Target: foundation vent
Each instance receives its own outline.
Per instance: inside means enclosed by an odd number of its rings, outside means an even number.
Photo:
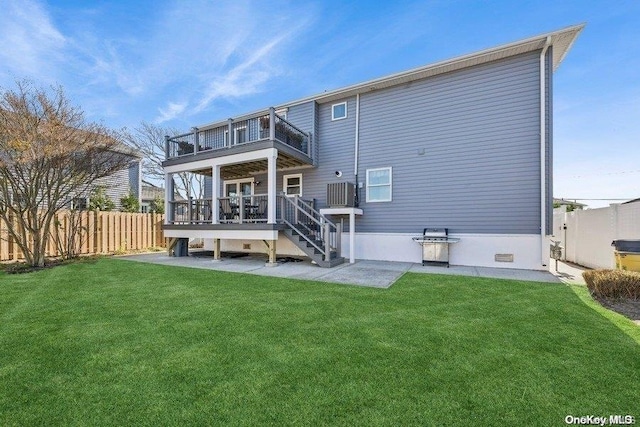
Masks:
[[[512,262],[514,261],[514,257],[513,254],[495,254],[495,262]]]
[[[243,250],[250,250],[251,248],[251,244],[244,243],[243,246]]]

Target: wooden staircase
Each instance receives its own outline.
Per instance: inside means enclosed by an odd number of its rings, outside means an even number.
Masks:
[[[284,232],[287,237],[319,266],[329,268],[343,263],[344,259],[341,255],[341,233],[340,224],[336,225],[321,214],[308,202],[298,197],[281,197],[281,215],[282,221],[287,227]]]

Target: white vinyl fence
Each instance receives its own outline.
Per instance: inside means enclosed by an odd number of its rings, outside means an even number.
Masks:
[[[614,239],[640,239],[640,202],[635,203],[613,205],[609,207],[576,211],[565,213],[563,208],[554,210],[554,223],[553,240],[560,240],[563,247],[563,255],[565,260],[590,268],[615,268],[614,249],[611,244]]]

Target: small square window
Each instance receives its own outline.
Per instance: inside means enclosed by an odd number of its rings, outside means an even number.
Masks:
[[[335,104],[332,105],[332,120],[336,120],[343,119],[347,117],[347,105],[346,101],[341,103]]]
[[[385,167],[387,168],[367,169],[366,172],[366,202],[387,202],[392,200],[392,167]]]
[[[302,174],[294,174],[292,175],[285,175],[283,178],[283,190],[286,196],[302,196]]]

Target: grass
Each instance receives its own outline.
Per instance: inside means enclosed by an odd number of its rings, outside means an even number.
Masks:
[[[638,418],[637,392],[640,386],[640,329],[619,315],[595,306],[584,289],[562,285],[437,275],[406,274],[391,288],[386,290],[153,265],[110,259],[105,259],[19,275],[0,274],[0,425],[119,425],[413,425],[563,425],[566,415],[632,414]]]

